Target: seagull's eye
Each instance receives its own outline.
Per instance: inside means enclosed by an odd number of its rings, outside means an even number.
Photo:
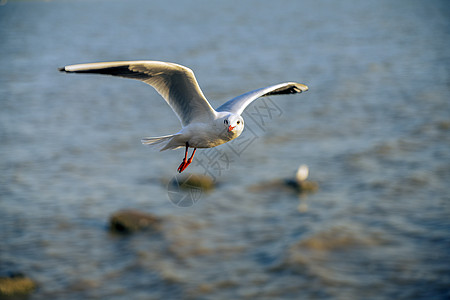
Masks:
[[[237,121],[237,124],[240,124],[240,121]]]
[[[228,124],[228,120],[224,120],[224,123],[227,124]]]

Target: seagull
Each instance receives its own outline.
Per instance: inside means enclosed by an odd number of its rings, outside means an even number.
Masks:
[[[309,90],[306,85],[294,82],[286,82],[254,90],[231,99],[216,109],[213,109],[205,97],[199,86],[192,70],[179,64],[157,61],[115,61],[69,65],[61,68],[58,71],[70,73],[87,73],[111,75],[140,80],[152,86],[165,100],[179,118],[182,128],[178,133],[157,137],[148,137],[141,140],[142,144],[158,147],[160,151],[185,147],[185,155],[177,171],[181,174],[191,163],[197,148],[212,148],[237,138],[242,132],[244,128],[244,121],[241,115],[248,105],[260,97],[276,95],[301,93]],[[189,147],[194,149],[190,157],[188,158]]]

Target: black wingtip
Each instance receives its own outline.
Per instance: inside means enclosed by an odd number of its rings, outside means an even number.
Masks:
[[[62,72],[66,72],[65,67],[60,67],[62,68],[58,68],[58,71]]]

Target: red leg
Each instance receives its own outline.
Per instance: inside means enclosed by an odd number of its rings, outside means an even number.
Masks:
[[[196,151],[196,149],[195,147],[189,159],[187,161],[188,147],[188,143],[186,143],[186,148],[185,157],[183,161],[179,167],[178,170],[179,174],[180,173],[186,169],[191,163],[193,159],[194,155]]]
[[[187,166],[188,165],[192,162],[194,155],[196,151],[196,149],[195,147],[190,157],[187,162]]]
[[[179,169],[177,169],[180,174],[187,166],[186,163],[187,165],[187,160],[188,150],[189,146],[187,142],[186,143],[186,147],[185,154],[184,158],[182,162],[178,168]]]

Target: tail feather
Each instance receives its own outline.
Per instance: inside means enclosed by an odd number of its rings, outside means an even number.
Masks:
[[[174,135],[170,135],[158,137],[148,137],[141,139],[142,144],[151,146],[161,151],[173,148],[168,145],[172,139],[174,137],[178,135],[176,134],[172,134]],[[176,148],[178,147],[173,147]]]

